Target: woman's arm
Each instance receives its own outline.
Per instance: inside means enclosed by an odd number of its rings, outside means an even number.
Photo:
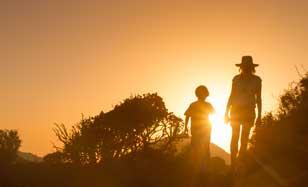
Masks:
[[[233,94],[234,92],[234,86],[232,81],[232,83],[231,94],[230,94],[226,108],[225,115],[225,123],[228,123],[230,118],[229,117],[229,112],[232,105]]]
[[[260,82],[260,85],[257,91],[256,96],[256,100],[257,104],[258,114],[256,122],[256,126],[260,125],[261,124],[262,112],[262,97],[261,93],[262,87]]]

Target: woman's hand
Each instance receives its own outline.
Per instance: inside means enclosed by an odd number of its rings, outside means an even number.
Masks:
[[[225,113],[224,120],[225,124],[227,124],[231,121],[230,120],[228,113]]]
[[[261,116],[258,116],[256,120],[255,125],[257,127],[261,126]]]

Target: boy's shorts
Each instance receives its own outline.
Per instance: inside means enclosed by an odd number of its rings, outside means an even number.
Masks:
[[[211,133],[211,126],[209,125],[204,126],[206,127],[199,128],[201,127],[197,128],[192,127],[191,132],[192,136],[191,139],[191,143],[192,147],[206,148],[207,145],[208,147],[210,143]]]

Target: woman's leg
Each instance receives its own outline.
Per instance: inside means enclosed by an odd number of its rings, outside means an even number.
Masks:
[[[239,157],[243,158],[243,156],[244,158],[247,151],[247,147],[249,139],[250,132],[251,128],[251,124],[249,123],[245,124],[244,123],[242,127],[241,138],[241,145],[239,153]]]
[[[238,144],[240,132],[240,123],[236,122],[232,122],[234,123],[231,123],[232,129],[232,136],[230,148],[231,154],[231,166],[233,167],[235,163],[238,152]]]

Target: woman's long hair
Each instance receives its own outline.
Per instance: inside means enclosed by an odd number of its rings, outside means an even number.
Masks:
[[[251,66],[243,66],[239,68],[239,71],[242,75],[243,73],[248,74],[255,74],[256,70],[255,71],[255,67]]]

